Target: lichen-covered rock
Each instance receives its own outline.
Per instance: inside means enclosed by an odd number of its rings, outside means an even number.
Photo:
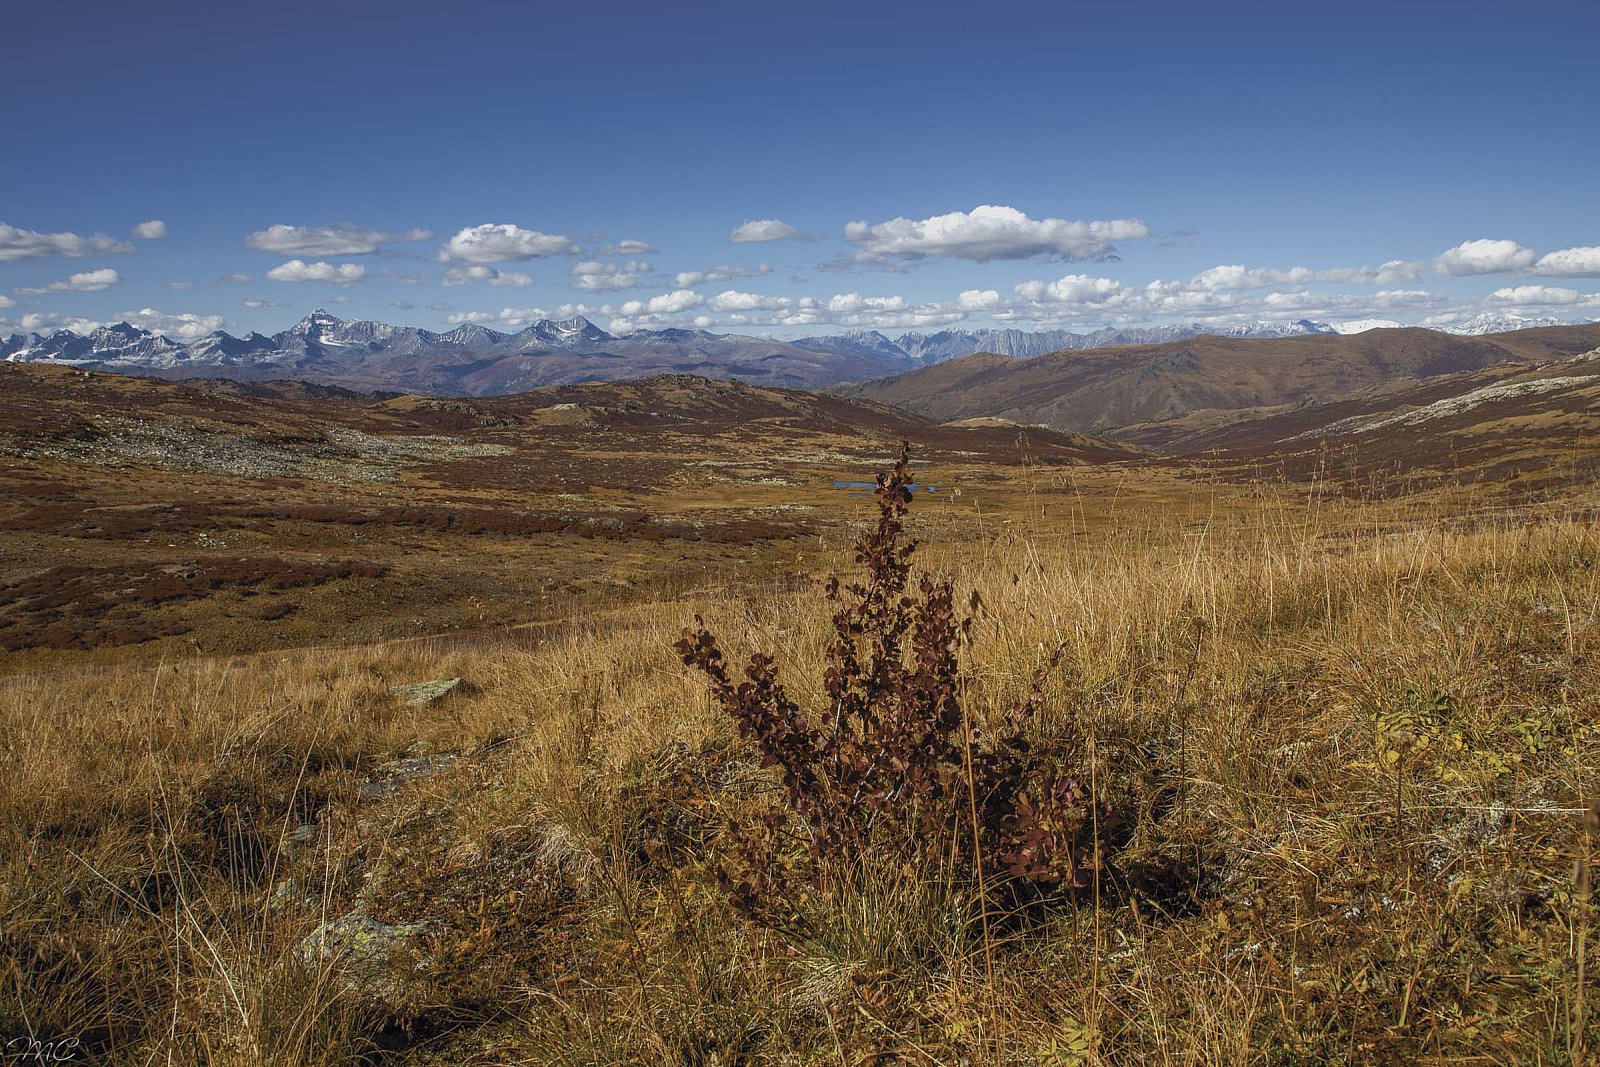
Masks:
[[[462,678],[455,677],[393,686],[389,691],[400,699],[407,705],[413,707],[426,706],[437,702],[462,685]]]
[[[448,768],[457,762],[458,756],[447,753],[435,754],[405,758],[385,764],[379,768],[380,776],[359,786],[359,794],[366,800],[382,800],[413,780]]]
[[[302,941],[297,951],[298,961],[310,968],[335,967],[350,990],[363,998],[394,1006],[417,976],[426,958],[421,941],[431,928],[426,922],[395,924],[381,922],[357,911],[322,924]]]

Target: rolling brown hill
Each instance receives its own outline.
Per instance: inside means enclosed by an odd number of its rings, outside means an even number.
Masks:
[[[836,387],[839,394],[887,403],[934,419],[955,420],[985,416],[1073,431],[1104,432],[1212,411],[1222,413],[1329,400],[1397,381],[1425,379],[1483,369],[1505,363],[1527,363],[1570,357],[1600,345],[1600,324],[1533,329],[1483,337],[1461,337],[1418,328],[1376,330],[1350,336],[1322,335],[1281,339],[1235,339],[1205,336],[1164,344],[1057,352],[1021,360],[982,353],[890,378]]]
[[[1499,483],[1510,496],[1529,497],[1555,484],[1593,482],[1600,473],[1600,347],[1572,358],[1534,363],[1505,363],[1480,370],[1389,384],[1326,403],[1290,405],[1261,410],[1245,418],[1222,420],[1212,411],[1126,429],[1121,435],[1169,455],[1223,466],[1266,465],[1293,478],[1317,476],[1387,492],[1445,481]]]
[[[1076,435],[1003,426],[952,427],[869,402],[683,376],[548,388],[490,400],[362,393],[300,382],[167,381],[41,364],[0,364],[0,674],[70,656],[160,655],[185,651],[246,651],[343,640],[479,631],[505,624],[553,624],[580,612],[715,582],[783,581],[821,532],[857,521],[863,502],[844,484],[871,478],[907,439],[916,449],[932,515],[954,516],[957,491],[992,515],[1020,496],[1024,468],[1090,465],[1144,455],[1137,447]]]

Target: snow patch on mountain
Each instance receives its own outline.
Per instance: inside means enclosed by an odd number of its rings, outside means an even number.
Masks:
[[[1479,336],[1525,329],[1576,324],[1585,320],[1571,320],[1550,316],[1529,316],[1507,311],[1486,311],[1461,321],[1437,327],[1445,332],[1465,336]]]
[[[1333,331],[1343,335],[1350,335],[1362,333],[1378,329],[1395,329],[1402,328],[1402,324],[1394,320],[1377,318],[1366,318],[1335,323],[1331,324]]]
[[[1457,396],[1445,398],[1417,408],[1375,416],[1356,416],[1338,421],[1297,436],[1294,440],[1330,435],[1354,435],[1396,426],[1411,426],[1464,413],[1488,403],[1521,397],[1546,394],[1589,385],[1600,381],[1600,375],[1575,375],[1569,376],[1533,379],[1485,386]]]

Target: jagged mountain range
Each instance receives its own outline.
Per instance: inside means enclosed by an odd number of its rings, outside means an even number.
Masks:
[[[362,320],[343,320],[320,308],[290,328],[271,336],[253,332],[240,338],[220,331],[184,343],[122,322],[88,333],[16,334],[0,342],[0,358],[10,362],[50,361],[163,378],[220,377],[245,381],[290,378],[358,389],[450,395],[499,395],[544,386],[684,373],[769,386],[811,388],[892,376],[981,351],[1022,359],[1057,351],[1168,343],[1205,335],[1233,338],[1282,338],[1337,334],[1340,328],[1308,320],[1223,327],[1181,324],[1135,329],[1105,329],[1082,335],[1064,330],[948,330],[928,334],[912,332],[893,339],[877,331],[859,330],[789,341],[675,328],[613,336],[582,317],[563,321],[541,320],[513,334],[470,323],[444,333]],[[1501,318],[1468,321],[1458,331],[1473,334],[1545,323]]]

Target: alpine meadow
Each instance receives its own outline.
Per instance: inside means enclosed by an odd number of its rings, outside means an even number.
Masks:
[[[0,83],[18,166],[0,169],[0,1061],[149,1067],[753,1067],[1600,1063],[1600,933],[1600,165],[1593,5],[1548,1],[1514,12],[1364,2],[1323,13],[1173,6],[816,4],[801,14],[733,5],[199,5],[22,7]]]

